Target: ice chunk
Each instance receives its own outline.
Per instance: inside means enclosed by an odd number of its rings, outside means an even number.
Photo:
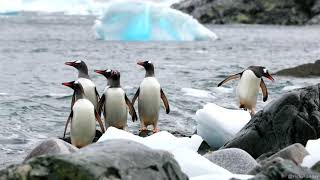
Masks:
[[[192,180],[230,180],[228,179],[234,178],[242,180],[246,180],[255,177],[251,175],[234,174],[210,174],[208,175],[204,175],[191,178],[189,179]]]
[[[320,161],[320,138],[316,140],[308,140],[307,145],[306,143],[306,148],[310,155],[306,156],[303,160],[302,164],[300,165],[305,166],[310,168],[318,162]]]
[[[130,133],[113,127],[109,127],[106,132],[102,135],[98,141],[99,142],[107,140],[116,139],[126,139],[141,143],[149,147],[154,149],[165,150],[170,151],[171,150],[183,148],[188,149],[193,151],[197,151],[199,147],[202,142],[203,141],[201,137],[197,135],[193,135],[191,138],[187,137],[179,137],[181,138],[176,137],[170,133],[165,131],[160,132],[144,138],[134,135]]]
[[[185,95],[190,96],[202,98],[214,98],[214,96],[208,91],[198,89],[188,88],[182,88],[181,90]]]
[[[205,105],[203,109],[201,109],[196,112],[197,130],[197,134],[201,136],[210,146],[214,148],[218,148],[225,144],[229,140],[247,123],[248,123],[251,118],[250,114],[246,111],[242,110],[233,110],[224,108],[212,103],[210,103]]]
[[[145,41],[154,40],[158,41],[171,40],[182,41],[205,40],[213,40],[217,38],[215,34],[202,25],[196,20],[189,15],[183,13],[177,10],[172,9],[169,7],[150,2],[135,0],[137,1],[127,0],[125,1],[119,1],[108,4],[103,15],[97,19],[93,28],[94,28],[97,39],[108,40],[135,40]]]

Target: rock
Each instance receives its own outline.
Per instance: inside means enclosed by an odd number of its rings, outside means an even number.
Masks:
[[[244,150],[250,154],[253,158],[257,158],[263,154],[269,152],[276,152],[283,148],[295,143],[299,143],[305,146],[309,139],[316,139],[320,137],[320,84],[307,87],[300,89],[294,90],[285,94],[278,99],[271,102],[255,115],[244,128],[241,129],[235,136],[235,138],[226,143],[221,149],[226,148],[239,148]]]
[[[263,164],[274,159],[278,157],[280,157],[284,159],[291,160],[295,163],[299,165],[301,164],[305,156],[309,154],[307,150],[306,150],[304,146],[298,143],[295,143],[283,149],[269,157],[259,162],[262,164]],[[258,159],[260,158],[261,160],[261,155]]]
[[[311,168],[312,170],[317,172],[320,173],[320,161],[317,163]]]
[[[307,168],[299,166],[295,164],[291,161],[289,160],[285,160],[281,158],[278,158],[274,159],[270,162],[262,166],[256,168],[249,172],[249,174],[257,175],[253,178],[249,180],[262,180],[281,179],[304,179],[317,180],[320,178],[320,174],[313,171]]]
[[[318,60],[314,63],[310,63],[301,65],[291,68],[281,70],[275,73],[278,75],[287,76],[303,77],[316,76],[320,76],[320,64],[318,61],[320,60]]]
[[[250,170],[256,166],[258,165],[255,159],[254,159],[246,152],[240,149],[235,148],[232,148],[228,149],[224,149],[208,153],[204,155],[204,156],[212,162],[228,170],[233,173],[238,174],[245,174]]]
[[[318,9],[319,9],[317,4],[320,0],[308,0],[304,1],[290,0],[262,0],[264,1],[258,0],[185,0],[172,5],[172,9],[173,8],[180,10],[191,15],[202,23],[209,23],[224,24],[235,23],[258,24],[268,24],[291,25],[300,25],[305,24],[313,17],[319,14]]]
[[[47,154],[69,154],[74,152],[78,150],[78,148],[62,140],[54,138],[52,138],[42,142],[31,151],[24,160],[24,162],[34,157]]]
[[[70,133],[68,133],[67,132],[66,137],[62,138],[64,137],[59,137],[59,139],[60,139],[70,144],[71,144],[71,140]],[[102,132],[100,130],[96,130],[96,132],[95,136],[93,140],[93,142],[97,142],[100,137],[102,136]]]
[[[0,171],[0,179],[22,179],[94,179],[146,179],[185,179],[189,179],[181,170],[177,162],[173,158],[171,154],[165,151],[153,150],[139,143],[125,140],[111,140],[109,141],[95,143],[85,147],[71,154],[55,155],[47,155],[41,156],[31,159],[24,164],[12,166]]]
[[[320,25],[320,14],[313,17],[313,18],[309,20],[307,24],[310,25]]]

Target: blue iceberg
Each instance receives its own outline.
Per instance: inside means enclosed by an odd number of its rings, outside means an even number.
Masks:
[[[105,7],[103,15],[97,19],[93,28],[94,28],[97,39],[108,40],[144,41],[154,40],[155,41],[164,41],[168,40],[181,41],[208,40],[214,40],[218,37],[214,33],[202,25],[196,20],[190,16],[167,6],[145,1],[137,1],[128,0],[124,1],[121,1],[109,3]]]

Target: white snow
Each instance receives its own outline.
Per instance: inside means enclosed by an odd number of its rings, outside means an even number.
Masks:
[[[214,98],[213,94],[212,96],[211,93],[209,91],[197,89],[189,88],[182,88],[181,90],[184,94],[185,95],[194,97],[205,98]]]
[[[208,175],[204,175],[191,178],[189,179],[192,180],[228,180],[232,178],[236,178],[242,180],[246,180],[250,178],[251,178],[255,177],[251,175],[233,174],[210,174]]]
[[[305,166],[310,168],[318,162],[320,161],[320,138],[316,140],[308,140],[307,145],[306,143],[306,148],[310,155],[306,156],[303,160],[302,164],[300,165]]]
[[[242,110],[236,110],[228,109],[224,108],[212,103],[207,104],[201,109],[196,112],[197,130],[197,134],[201,136],[211,147],[218,148],[225,144],[229,140],[242,128],[248,123],[251,118],[250,114],[246,111]]]
[[[175,159],[180,166],[183,172],[187,174],[190,178],[197,177],[201,177],[204,175],[210,175],[214,174],[220,177],[238,177],[227,170],[211,162],[207,159],[197,153],[197,151],[202,141],[201,137],[197,135],[193,135],[191,138],[185,137],[178,138],[169,133],[170,132],[163,131],[144,138],[134,135],[130,133],[110,126],[107,130],[97,142],[112,140],[113,139],[125,139],[134,141],[145,145],[153,149],[164,150],[168,151],[173,154]]]
[[[179,41],[210,40],[214,40],[218,37],[212,32],[192,17],[191,16],[166,6],[148,1],[144,1],[138,0],[134,1],[130,0],[120,0],[116,2],[108,3],[104,10],[103,16],[97,19],[93,28],[97,39],[108,40],[147,41],[151,40],[160,41],[172,40]]]

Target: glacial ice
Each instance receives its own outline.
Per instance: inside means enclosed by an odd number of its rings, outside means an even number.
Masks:
[[[108,40],[138,40],[143,41],[154,40],[158,41],[171,40],[182,41],[205,40],[213,40],[217,38],[215,34],[199,23],[192,17],[177,10],[172,9],[169,7],[150,2],[126,0],[125,1],[121,1],[109,3],[105,8],[104,14],[96,20],[94,27],[97,39]]]
[[[243,127],[248,123],[251,118],[250,114],[246,111],[242,110],[236,110],[228,109],[224,108],[212,103],[204,105],[203,109],[198,110],[195,117],[197,122],[197,134],[201,136],[211,147],[215,148],[219,148],[223,145],[229,140]]]
[[[316,140],[308,140],[307,144],[306,145],[306,149],[309,153],[303,160],[302,164],[300,165],[311,168],[314,165],[318,162],[320,161],[320,138]]]

